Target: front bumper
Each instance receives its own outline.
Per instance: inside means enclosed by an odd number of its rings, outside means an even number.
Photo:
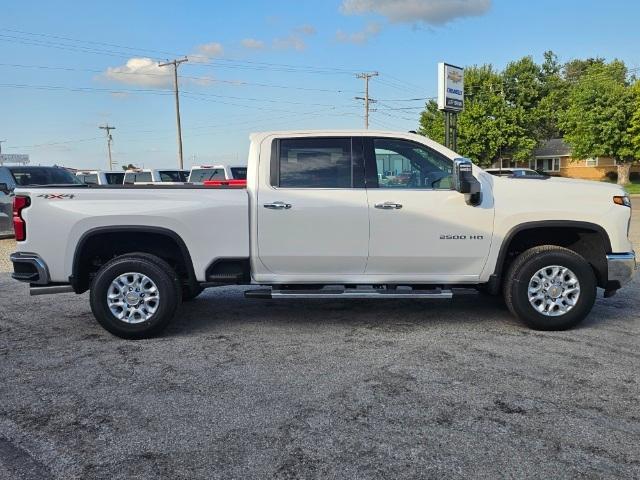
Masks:
[[[637,269],[637,265],[635,252],[629,252],[627,253],[615,253],[607,254],[608,276],[608,283],[614,287],[613,289],[621,288],[622,286],[631,281]]]

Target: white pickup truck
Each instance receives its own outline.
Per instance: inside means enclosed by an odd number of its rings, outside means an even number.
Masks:
[[[506,178],[493,176],[439,144],[416,134],[367,131],[307,131],[252,134],[246,188],[212,188],[202,185],[154,185],[29,187],[16,189],[14,214],[18,251],[11,255],[15,279],[31,283],[31,294],[90,291],[91,308],[98,322],[109,331],[124,338],[141,338],[156,334],[170,322],[181,302],[197,296],[203,288],[236,284],[257,286],[244,292],[247,297],[281,299],[317,298],[358,299],[450,298],[457,292],[475,288],[493,294],[503,293],[509,309],[531,328],[553,330],[570,328],[589,315],[599,286],[608,298],[631,279],[637,266],[628,234],[631,213],[630,202],[623,189],[612,184],[553,178]]]

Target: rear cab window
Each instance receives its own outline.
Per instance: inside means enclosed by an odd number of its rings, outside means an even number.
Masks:
[[[95,174],[80,174],[82,175],[77,175],[77,178],[85,184],[96,185],[98,184],[98,176]]]
[[[152,177],[151,172],[126,172],[124,179],[124,184],[131,184],[141,182],[152,182]]]
[[[112,185],[117,185],[122,184],[124,180],[125,174],[124,172],[120,173],[106,173],[104,174],[106,179],[107,184]]]
[[[169,170],[171,171],[159,171],[160,180],[163,182],[187,182],[186,176],[184,171],[176,170],[178,171]]]
[[[245,167],[232,167],[231,170],[232,177],[233,179],[242,180],[246,180],[247,176],[247,168]]]
[[[216,180],[225,180],[225,173],[223,169],[219,168],[207,168],[203,169],[193,169],[189,177],[190,182],[200,183],[205,181]]]

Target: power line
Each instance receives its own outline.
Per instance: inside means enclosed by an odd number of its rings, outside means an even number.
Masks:
[[[288,85],[268,83],[259,83],[242,80],[233,80],[213,78],[205,76],[195,76],[181,75],[181,79],[186,79],[214,84],[226,84],[240,87],[253,86],[291,90],[311,91],[342,94],[348,92],[344,90],[337,90],[318,88],[304,87],[292,85]],[[21,68],[27,68],[64,71],[73,72],[82,72],[104,74],[104,70],[78,68],[54,66],[15,64],[0,63],[0,67]],[[111,71],[109,75],[135,76],[165,78],[167,75],[147,72],[127,72],[119,71],[117,72]]]

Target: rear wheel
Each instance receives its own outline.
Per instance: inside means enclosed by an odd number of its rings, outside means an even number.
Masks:
[[[147,254],[141,255],[132,254],[118,257],[101,267],[93,281],[90,294],[92,312],[99,323],[111,333],[122,338],[133,339],[148,338],[161,332],[172,319],[181,300],[181,286],[175,271],[161,259]]]
[[[504,290],[505,302],[512,313],[526,323],[529,327],[540,330],[563,330],[571,328],[581,322],[591,312],[596,296],[596,278],[590,265],[583,257],[572,251],[565,248],[547,245],[532,248],[522,253],[512,264],[505,279]]]

